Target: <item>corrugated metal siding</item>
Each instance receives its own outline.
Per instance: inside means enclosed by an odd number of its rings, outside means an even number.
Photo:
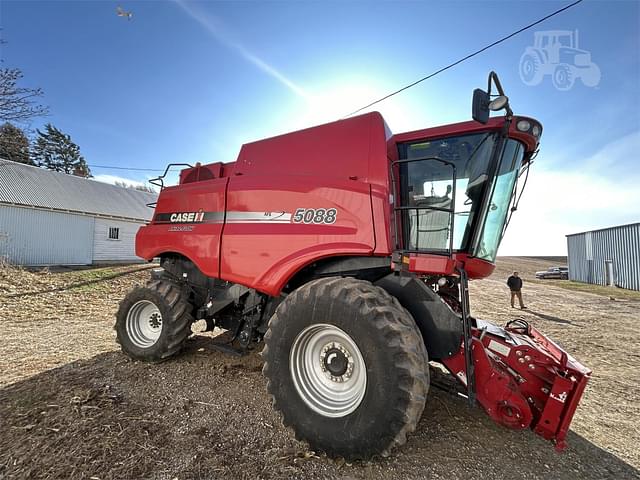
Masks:
[[[13,264],[20,265],[64,265],[87,264],[92,263],[94,218],[85,216],[33,209],[0,205],[0,255]]]
[[[15,204],[101,215],[135,219],[145,221],[151,218],[153,210],[145,205],[157,201],[157,195],[128,188],[124,188],[88,179],[0,159],[0,203]]]
[[[140,261],[143,260],[135,255],[135,236],[142,223],[121,221],[99,218],[95,218],[95,225],[93,247],[93,259],[94,263],[117,261]],[[109,227],[114,227],[119,228],[119,240],[114,240],[109,239]]]
[[[613,281],[618,287],[635,290],[640,290],[640,223],[576,234],[567,236],[568,250],[569,278],[573,280],[595,284],[606,285],[606,263],[611,260],[613,267]]]

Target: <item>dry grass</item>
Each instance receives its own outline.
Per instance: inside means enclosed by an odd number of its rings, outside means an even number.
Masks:
[[[529,432],[510,431],[492,423],[480,409],[469,410],[462,399],[432,388],[423,418],[406,446],[392,457],[351,465],[314,454],[282,427],[266,396],[260,356],[230,357],[212,349],[209,337],[194,337],[182,356],[159,366],[133,362],[118,352],[112,327],[117,304],[129,288],[146,280],[149,272],[139,271],[117,276],[133,267],[114,267],[85,271],[57,273],[0,268],[0,386],[0,464],[0,479],[37,478],[295,478],[501,478],[566,479],[638,478],[640,434],[637,429],[640,407],[639,343],[636,334],[640,303],[610,300],[608,296],[563,290],[551,283],[530,283],[531,272],[542,269],[540,259],[501,259],[493,278],[471,283],[473,313],[501,324],[519,314],[564,345],[567,350],[595,371],[574,421],[567,452],[558,456],[549,444]],[[524,296],[530,311],[511,310],[505,279],[514,268],[525,274]]]
[[[52,273],[46,268],[36,273],[5,265],[0,271],[0,327],[3,333],[0,349],[0,386],[56,366],[114,349],[113,316],[119,302],[133,284],[146,282],[149,266],[124,266]]]
[[[545,285],[550,285],[563,289],[586,293],[590,293],[607,297],[613,297],[614,300],[625,300],[640,301],[640,291],[631,290],[614,287],[604,286],[565,280],[551,280],[531,279],[530,282]]]

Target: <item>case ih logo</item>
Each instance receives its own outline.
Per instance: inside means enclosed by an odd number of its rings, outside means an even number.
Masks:
[[[202,210],[196,212],[185,212],[163,213],[156,214],[154,218],[154,223],[201,223],[205,220],[206,216],[206,212]]]
[[[169,218],[171,223],[196,223],[204,221],[204,211],[200,210],[202,211],[196,212],[182,212],[172,213]]]

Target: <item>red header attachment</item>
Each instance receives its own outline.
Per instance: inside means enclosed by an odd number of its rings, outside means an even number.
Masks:
[[[473,345],[472,350],[478,402],[495,422],[514,429],[529,428],[545,439],[553,441],[557,451],[566,449],[566,437],[570,424],[591,374],[590,370],[581,364],[550,339],[521,319],[517,319],[508,323],[505,329],[477,319],[476,327],[472,329]],[[457,354],[443,361],[452,374],[465,385],[467,377],[464,356],[464,350],[462,346]]]

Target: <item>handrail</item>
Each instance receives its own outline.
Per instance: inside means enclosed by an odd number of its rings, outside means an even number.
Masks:
[[[161,190],[164,189],[164,178],[168,173],[171,167],[176,166],[185,166],[189,168],[193,168],[193,166],[189,164],[183,163],[171,163],[167,165],[167,166],[163,174],[155,178],[148,180],[151,184],[160,188]]]

